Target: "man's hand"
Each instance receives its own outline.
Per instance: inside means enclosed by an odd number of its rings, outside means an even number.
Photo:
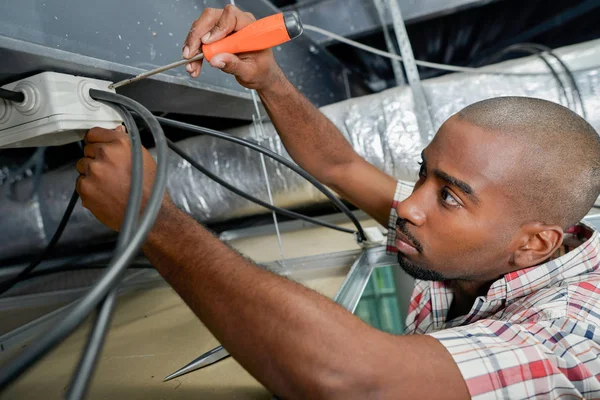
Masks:
[[[228,5],[223,9],[217,9],[207,8],[193,24],[184,43],[183,57],[188,59],[200,53],[202,44],[209,44],[222,39],[232,33],[240,30],[256,20],[252,14],[243,12],[238,8],[232,5]],[[274,58],[272,49],[246,53],[236,55],[224,53],[213,56],[209,63],[214,67],[234,75],[240,84],[251,89],[261,90],[282,79],[283,75]],[[194,79],[199,76],[202,65],[202,60],[187,64],[186,69]]]
[[[129,195],[131,176],[131,146],[129,138],[123,126],[119,126],[114,131],[101,128],[93,128],[86,134],[85,139],[84,157],[78,161],[76,167],[80,175],[77,181],[76,189],[82,200],[82,205],[93,213],[103,224],[116,231],[120,229]],[[150,193],[154,179],[156,168],[155,162],[147,150],[143,148],[143,156],[144,174],[143,183],[144,187],[142,205],[145,205]]]

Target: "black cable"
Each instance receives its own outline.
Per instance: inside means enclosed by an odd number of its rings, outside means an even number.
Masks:
[[[298,174],[310,182],[341,210],[352,222],[356,226],[358,239],[361,242],[367,240],[366,235],[360,223],[354,214],[334,195],[323,185],[313,177],[301,168],[287,159],[276,153],[262,146],[256,144],[244,139],[240,138],[218,131],[161,117],[155,117],[161,124],[198,133],[202,133],[241,145],[259,152],[291,169]]]
[[[117,289],[115,286],[98,307],[98,312],[76,371],[71,380],[66,398],[70,400],[80,399],[85,396],[110,324],[111,319],[116,303]],[[130,113],[124,107],[101,101],[114,109],[121,114],[130,137],[131,149],[131,177],[129,197],[125,212],[125,217],[122,223],[115,251],[122,252],[133,235],[133,231],[137,226],[137,222],[141,207],[143,190],[143,159],[141,141],[137,127]]]
[[[99,281],[73,307],[67,315],[37,341],[27,348],[18,356],[0,370],[0,391],[4,389],[37,361],[64,339],[76,328],[81,324],[93,309],[112,289],[118,285],[123,272],[138,252],[153,224],[160,209],[166,188],[168,147],[160,124],[150,112],[138,103],[126,97],[117,94],[91,89],[90,93],[91,97],[97,100],[113,101],[136,111],[148,125],[156,141],[157,159],[157,168],[151,193],[140,221],[139,227],[126,249],[119,254],[115,255]]]
[[[499,56],[502,56],[506,54],[511,52],[518,51],[524,52],[529,54],[537,56],[547,67],[556,81],[559,87],[560,91],[562,95],[565,99],[567,103],[567,108],[573,109],[571,102],[567,94],[567,91],[565,86],[557,72],[552,65],[541,53],[543,52],[538,49],[531,48],[525,44],[516,44],[510,46],[498,53]],[[560,99],[560,93],[559,96]]]
[[[356,233],[355,231],[332,224],[298,213],[274,206],[250,195],[225,181],[218,177],[193,159],[174,143],[167,138],[168,147],[199,171],[215,182],[236,194],[246,199],[270,210],[289,217],[306,221],[318,225],[343,232],[350,233]]]
[[[0,88],[0,99],[4,99],[10,101],[18,103],[20,103],[24,102],[25,98],[25,96],[23,92],[19,92],[6,89]]]
[[[63,266],[75,264],[82,265],[86,265],[105,262],[111,259],[113,251],[103,251],[101,252],[79,255],[66,256],[48,259],[40,263],[40,264],[36,269],[35,273],[42,272]],[[18,263],[11,265],[3,266],[0,271],[4,271],[12,269],[17,269],[16,275],[28,266],[30,263]]]
[[[60,239],[69,220],[76,204],[79,198],[77,191],[74,190],[66,209],[54,234],[46,247],[38,257],[33,261],[15,277],[9,280],[0,283],[0,295],[4,294],[19,282],[27,278],[28,275],[51,253]]]
[[[106,265],[99,264],[82,266],[83,265],[72,264],[67,265],[49,269],[39,271],[35,271],[24,277],[22,281],[25,281],[45,276],[68,272],[90,270],[105,269]],[[147,264],[137,264],[133,263],[128,266],[128,269],[154,269],[153,265]]]
[[[579,101],[583,118],[586,119],[587,115],[584,102],[581,93],[579,86],[572,72],[564,62],[550,47],[534,43],[525,43],[523,44],[547,53],[552,57],[559,63],[566,73],[574,93],[577,97]]]
[[[524,51],[530,54],[535,54],[544,62],[551,72],[554,78],[561,87],[561,91],[566,98],[568,103],[571,103],[566,95],[566,89],[559,75],[550,63],[541,54],[546,53],[557,61],[561,66],[567,76],[569,82],[572,87],[573,97],[573,104],[568,104],[569,108],[577,112],[577,105],[575,99],[576,97],[579,102],[579,104],[583,118],[587,118],[587,114],[581,91],[572,71],[568,67],[564,61],[550,48],[546,46],[534,43],[518,43],[510,46],[490,57],[484,58],[484,63],[489,64],[494,62],[502,56],[513,50]]]
[[[56,258],[47,260],[43,262],[33,271],[23,278],[23,281],[36,278],[65,272],[89,269],[104,269],[113,256],[113,251],[104,251],[100,252],[82,255]],[[151,264],[144,258],[139,258],[134,260],[129,264],[128,268],[152,268]],[[0,271],[14,269],[18,270],[15,275],[24,269],[24,265],[3,266]]]

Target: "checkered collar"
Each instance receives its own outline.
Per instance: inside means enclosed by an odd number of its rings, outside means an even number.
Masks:
[[[560,256],[540,265],[512,272],[492,284],[486,296],[488,300],[501,299],[505,298],[508,303],[538,291],[543,288],[556,285],[563,281],[591,271],[599,266],[581,262],[591,256],[597,257],[600,252],[598,234],[591,226],[581,223],[566,234],[577,235],[583,243],[574,248],[570,249]]]
[[[417,286],[428,285],[430,290],[432,320],[434,330],[471,323],[489,316],[518,299],[534,293],[544,288],[559,285],[561,281],[589,273],[598,268],[598,259],[600,255],[600,240],[598,232],[592,227],[584,223],[582,223],[566,233],[572,237],[577,237],[586,241],[572,249],[563,250],[564,254],[543,264],[506,274],[491,285],[486,295],[478,297],[469,313],[452,321],[446,322],[445,318],[453,301],[453,290],[447,282],[429,282],[417,281]]]

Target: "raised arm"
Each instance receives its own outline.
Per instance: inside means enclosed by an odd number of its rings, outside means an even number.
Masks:
[[[226,54],[215,55],[211,60],[211,65],[235,76],[239,83],[250,89],[256,89],[287,150],[296,163],[347,200],[359,207],[385,226],[387,222],[396,184],[395,179],[376,168],[358,155],[332,122],[307,100],[287,79],[277,64],[271,50],[236,55]],[[211,43],[241,29],[256,19],[251,14],[245,13],[233,6],[227,6],[224,10],[206,9],[199,19],[195,21],[185,43],[184,57],[192,57],[199,52],[202,43]],[[194,78],[200,74],[201,61],[188,65],[187,69]]]

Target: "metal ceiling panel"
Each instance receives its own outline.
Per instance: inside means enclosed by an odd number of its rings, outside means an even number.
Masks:
[[[287,8],[296,9],[304,23],[324,28],[344,37],[358,37],[381,29],[381,23],[374,2],[370,0],[324,0],[316,2],[307,2]],[[398,0],[405,22],[415,22],[454,12],[463,9],[487,4],[498,0]],[[331,43],[331,39],[314,32],[307,32],[308,35],[318,43],[324,45]],[[385,19],[389,26],[392,22],[391,13],[387,12]]]
[[[221,8],[230,2],[226,0],[170,0],[164,1],[122,0],[4,0],[0,8],[0,84],[48,70],[116,81],[181,58],[182,43],[193,21],[207,7]],[[253,109],[250,92],[239,85],[233,77],[213,68],[205,68],[199,79],[191,79],[181,67],[122,88],[119,92],[139,101],[153,111],[173,112],[245,119],[251,119]],[[301,37],[274,50],[278,61],[291,80],[314,104],[322,105],[346,99],[346,94],[341,65],[331,56],[320,49],[308,37]],[[238,0],[237,5],[261,18],[278,11],[266,0]]]

